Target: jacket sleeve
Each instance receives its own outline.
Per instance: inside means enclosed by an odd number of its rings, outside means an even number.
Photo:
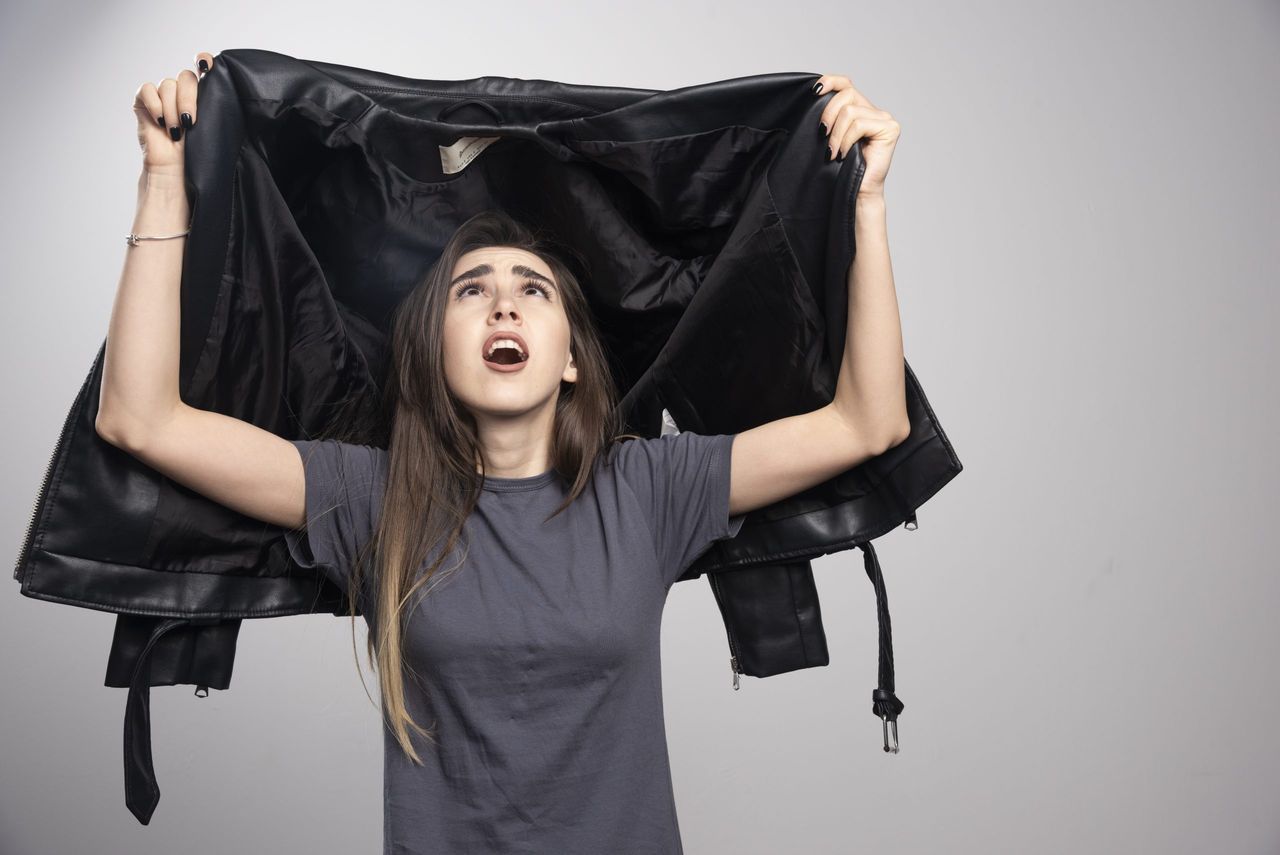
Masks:
[[[321,570],[345,591],[352,565],[374,530],[385,484],[385,449],[330,440],[292,440],[304,463],[305,481],[305,526],[301,529],[286,529],[285,538],[291,557],[303,568]]]
[[[746,515],[729,516],[730,468],[734,434],[704,435],[685,431],[660,437],[624,441],[618,445],[615,460],[618,476],[634,493],[653,537],[664,585],[668,589],[713,542],[737,536]]]

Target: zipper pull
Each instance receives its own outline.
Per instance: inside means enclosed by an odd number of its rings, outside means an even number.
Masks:
[[[736,656],[730,656],[730,662],[731,670],[733,675],[732,686],[735,691],[740,690],[740,684],[739,679],[740,671],[737,663]]]
[[[196,697],[204,698],[208,696],[209,692],[207,686],[202,685],[198,685],[196,688],[194,693]]]
[[[911,531],[914,531],[918,529],[918,523],[916,517],[916,512],[913,510],[904,523],[904,528]]]

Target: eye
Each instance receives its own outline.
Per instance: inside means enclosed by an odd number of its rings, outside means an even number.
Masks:
[[[479,283],[472,281],[461,283],[455,291],[455,299],[461,299],[469,291],[473,289],[479,289],[482,287]],[[541,293],[544,298],[550,299],[549,288],[536,280],[529,279],[525,282],[524,287],[526,290],[532,288]]]
[[[526,290],[528,288],[533,288],[537,290],[545,297],[549,299],[550,297],[548,292],[548,288],[535,280],[530,280],[525,283]]]

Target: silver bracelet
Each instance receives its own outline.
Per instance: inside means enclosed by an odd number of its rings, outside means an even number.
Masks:
[[[126,236],[127,243],[131,246],[137,246],[139,240],[161,240],[181,237],[187,235],[190,231],[190,223],[187,229],[180,233],[170,235],[158,236],[153,236],[141,235],[130,233]]]

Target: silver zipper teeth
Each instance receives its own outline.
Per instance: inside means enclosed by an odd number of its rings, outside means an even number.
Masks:
[[[735,691],[740,690],[740,676],[741,672],[738,662],[736,641],[728,619],[724,612],[722,602],[722,594],[716,573],[710,573],[709,577],[724,620],[731,654],[730,665],[733,678],[732,686]]]
[[[33,543],[33,537],[38,517],[46,500],[54,465],[63,448],[73,420],[81,408],[89,381],[98,363],[96,356],[76,398],[68,411],[56,443],[50,455],[39,491],[34,501],[22,548],[15,563],[14,578],[20,579],[20,570],[29,558]],[[100,357],[106,342],[99,352]]]

